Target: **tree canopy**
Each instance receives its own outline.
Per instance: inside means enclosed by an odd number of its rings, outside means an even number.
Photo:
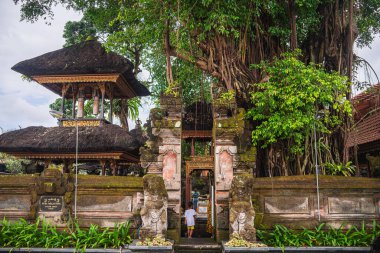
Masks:
[[[380,31],[380,0],[372,0],[204,0],[197,1],[189,0],[52,0],[39,1],[27,0],[14,0],[15,4],[21,4],[21,19],[33,22],[41,17],[49,22],[53,17],[53,8],[57,3],[83,12],[83,18],[75,29],[79,28],[91,33],[95,30],[98,37],[105,42],[106,47],[130,58],[135,63],[135,74],[140,73],[143,68],[149,71],[150,79],[147,83],[155,96],[168,88],[181,85],[185,102],[191,103],[200,98],[200,93],[206,93],[212,84],[229,91],[233,90],[239,105],[252,110],[250,115],[255,122],[257,134],[252,135],[260,148],[264,139],[263,127],[267,125],[267,114],[263,114],[260,102],[270,102],[266,96],[273,96],[273,92],[284,93],[275,97],[299,109],[305,117],[308,130],[310,126],[310,118],[316,111],[308,112],[311,107],[316,108],[323,107],[326,97],[334,95],[340,82],[339,75],[346,76],[350,82],[353,78],[353,68],[355,58],[353,54],[353,46],[356,40],[358,46],[368,46]],[[263,62],[274,63],[282,53],[300,49],[300,62],[292,60],[294,65],[303,69],[305,77],[295,76],[298,81],[288,87],[281,72],[277,72],[281,60],[264,68],[251,68]],[[332,161],[341,162],[346,158],[344,151],[344,137],[349,120],[346,115],[342,126],[330,131],[329,136],[335,140],[328,143],[328,150],[333,150]],[[288,137],[300,144],[310,142],[309,138],[298,137],[296,130],[292,135],[279,135],[267,145],[274,158],[279,152],[278,143],[288,143],[283,139]],[[329,114],[337,116],[337,109],[333,105],[340,99],[341,95],[332,98],[335,102],[328,100],[332,106],[327,109]],[[293,89],[308,79],[313,84],[298,91]],[[298,92],[313,93],[318,91],[319,97],[307,97]],[[350,89],[345,91],[345,98],[350,98]],[[326,84],[332,82],[320,90],[318,84]],[[282,155],[285,160],[290,158],[290,153]],[[269,110],[282,109],[275,106]],[[314,77],[308,74],[315,70]],[[268,77],[270,81],[264,85]],[[301,101],[301,96],[307,100]]]
[[[261,72],[248,68],[252,64],[257,64],[264,60],[269,60],[283,52],[298,47],[302,50],[306,62],[322,63],[327,70],[335,70],[342,74],[348,74],[349,56],[355,37],[360,46],[368,45],[379,31],[380,27],[379,0],[353,0],[349,1],[337,0],[291,0],[285,1],[259,0],[204,0],[200,1],[182,0],[157,1],[153,0],[85,0],[48,0],[44,1],[14,0],[16,4],[21,3],[21,18],[32,22],[41,17],[50,20],[53,16],[52,6],[59,4],[82,11],[84,15],[84,21],[92,23],[98,33],[106,37],[108,47],[123,52],[139,66],[142,60],[144,65],[161,62],[164,50],[168,57],[173,56],[195,65],[199,69],[218,79],[227,90],[236,89],[240,98],[247,98],[247,93],[255,88],[251,84],[257,83],[262,77]],[[167,78],[169,83],[173,81],[173,72],[168,68]],[[351,11],[353,18],[349,19]]]

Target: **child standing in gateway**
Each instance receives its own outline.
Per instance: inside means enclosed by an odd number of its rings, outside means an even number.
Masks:
[[[185,223],[187,226],[187,228],[188,238],[192,238],[193,231],[194,231],[195,222],[195,218],[194,216],[198,215],[197,214],[195,210],[193,208],[193,203],[191,202],[189,202],[189,207],[185,212]]]

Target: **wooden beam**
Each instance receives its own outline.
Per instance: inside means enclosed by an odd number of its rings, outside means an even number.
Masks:
[[[76,83],[91,82],[95,83],[100,82],[112,82],[116,83],[116,82],[120,75],[119,73],[115,73],[111,74],[107,74],[89,75],[46,75],[32,76],[31,78],[37,82],[41,84],[58,83]]]

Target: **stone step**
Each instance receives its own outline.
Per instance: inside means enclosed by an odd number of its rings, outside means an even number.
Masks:
[[[216,242],[211,238],[181,238],[180,243],[175,245],[175,253],[199,253],[197,252],[206,253],[221,253],[222,249],[221,245]]]

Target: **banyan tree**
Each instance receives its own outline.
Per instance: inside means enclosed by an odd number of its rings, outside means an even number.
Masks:
[[[355,64],[354,45],[369,46],[380,29],[379,2],[374,0],[315,0],[259,1],[255,0],[209,1],[176,0],[170,1],[140,0],[114,1],[51,0],[42,2],[22,0],[14,0],[15,4],[21,4],[21,18],[32,22],[41,17],[53,17],[52,7],[59,3],[83,12],[84,16],[80,22],[84,23],[95,29],[96,35],[106,39],[108,47],[124,53],[133,60],[138,71],[140,65],[150,70],[152,78],[153,94],[178,85],[182,86],[183,90],[197,90],[201,85],[197,77],[207,75],[206,80],[225,92],[234,91],[234,98],[239,106],[249,110],[253,106],[251,94],[262,88],[257,84],[267,82],[272,77],[256,66],[263,61],[274,62],[282,53],[299,49],[301,53],[298,57],[304,64],[317,63],[328,73],[335,71],[353,81],[353,68]],[[304,149],[310,152],[291,153],[288,140],[277,139],[266,145],[259,141],[257,145],[257,173],[262,176],[268,175],[268,170],[279,167],[277,175],[299,174],[299,167],[305,164],[308,168],[315,166],[310,144],[315,140],[310,128],[310,134],[304,138]],[[343,117],[343,122],[326,133],[317,133],[324,149],[328,150],[330,156],[320,155],[318,159],[335,163],[345,163],[348,158],[345,146],[347,132],[350,127],[349,112],[341,116],[333,106],[316,104],[314,114],[323,109],[330,115]],[[251,121],[252,129],[261,124],[261,121]],[[351,93],[348,89],[345,95],[346,99],[350,99]]]

